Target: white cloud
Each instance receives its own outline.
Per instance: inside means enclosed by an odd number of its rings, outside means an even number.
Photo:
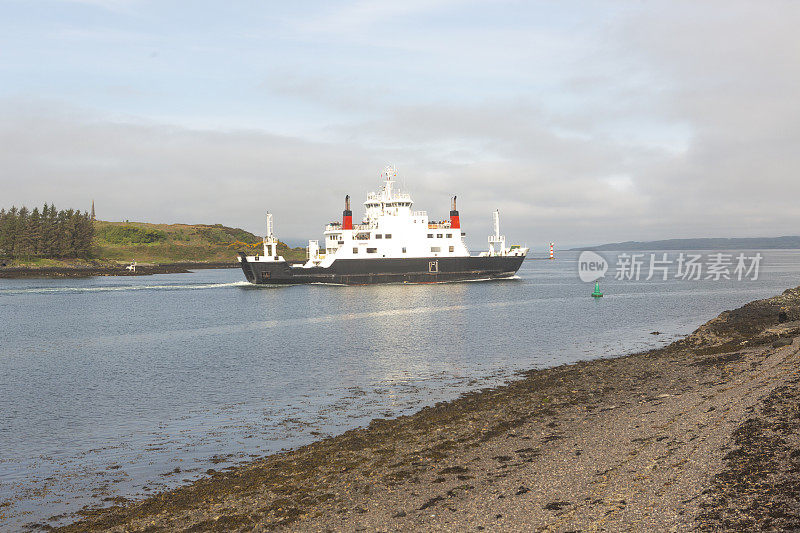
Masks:
[[[332,6],[328,4],[326,10],[317,16],[312,15],[300,21],[298,25],[301,30],[317,33],[343,34],[377,29],[389,40],[393,38],[393,23],[395,19],[437,11],[460,4],[476,3],[475,0],[468,1],[462,0],[407,0],[400,2],[389,0],[359,0]]]
[[[627,192],[633,189],[634,185],[633,179],[628,175],[613,175],[602,179],[613,191],[622,192]]]
[[[131,13],[133,6],[138,3],[141,3],[140,0],[53,0],[56,2],[94,7],[114,12],[125,13]]]

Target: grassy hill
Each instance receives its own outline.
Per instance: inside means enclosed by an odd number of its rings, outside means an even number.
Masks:
[[[107,260],[144,262],[149,263],[190,262],[234,262],[238,251],[245,251],[249,254],[260,254],[262,238],[244,230],[221,225],[183,224],[156,224],[136,222],[117,222],[95,221],[95,235],[91,254],[96,258]],[[280,243],[277,250],[288,260],[306,259],[305,248],[289,248],[285,243]]]

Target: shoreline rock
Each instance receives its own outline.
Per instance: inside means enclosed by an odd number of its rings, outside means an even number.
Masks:
[[[58,267],[0,267],[0,279],[47,278],[80,278],[100,276],[141,276],[157,274],[184,273],[197,269],[239,268],[239,264],[235,262],[178,262],[165,264],[137,264],[135,273],[127,270],[126,265],[118,264],[101,264],[93,266]]]

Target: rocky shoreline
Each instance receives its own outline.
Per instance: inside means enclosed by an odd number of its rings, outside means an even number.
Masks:
[[[223,471],[208,470],[206,479],[139,501],[106,509],[82,511],[83,519],[60,531],[220,531],[285,530],[310,531],[478,531],[482,530],[569,531],[665,531],[792,530],[800,526],[800,294],[800,288],[726,312],[666,348],[613,359],[596,360],[528,372],[506,386],[484,390],[392,420],[375,420],[367,427]]]
[[[238,262],[178,262],[163,264],[137,264],[135,271],[128,270],[124,264],[99,263],[92,265],[86,265],[62,267],[24,267],[16,266],[0,267],[0,279],[41,278],[80,278],[98,276],[140,276],[158,274],[185,273],[197,269],[239,268]]]

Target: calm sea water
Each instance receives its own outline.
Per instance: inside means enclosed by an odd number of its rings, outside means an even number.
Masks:
[[[0,530],[12,530],[56,516],[63,520],[83,505],[109,505],[114,497],[139,498],[257,456],[295,446],[368,423],[374,417],[394,417],[472,390],[505,382],[520,370],[551,366],[583,359],[612,356],[664,345],[725,310],[800,284],[800,251],[766,251],[758,281],[602,281],[605,297],[596,301],[588,296],[593,287],[578,280],[575,253],[561,253],[555,261],[527,260],[515,280],[434,285],[253,287],[245,283],[239,270],[208,270],[188,274],[70,280],[0,280]]]

